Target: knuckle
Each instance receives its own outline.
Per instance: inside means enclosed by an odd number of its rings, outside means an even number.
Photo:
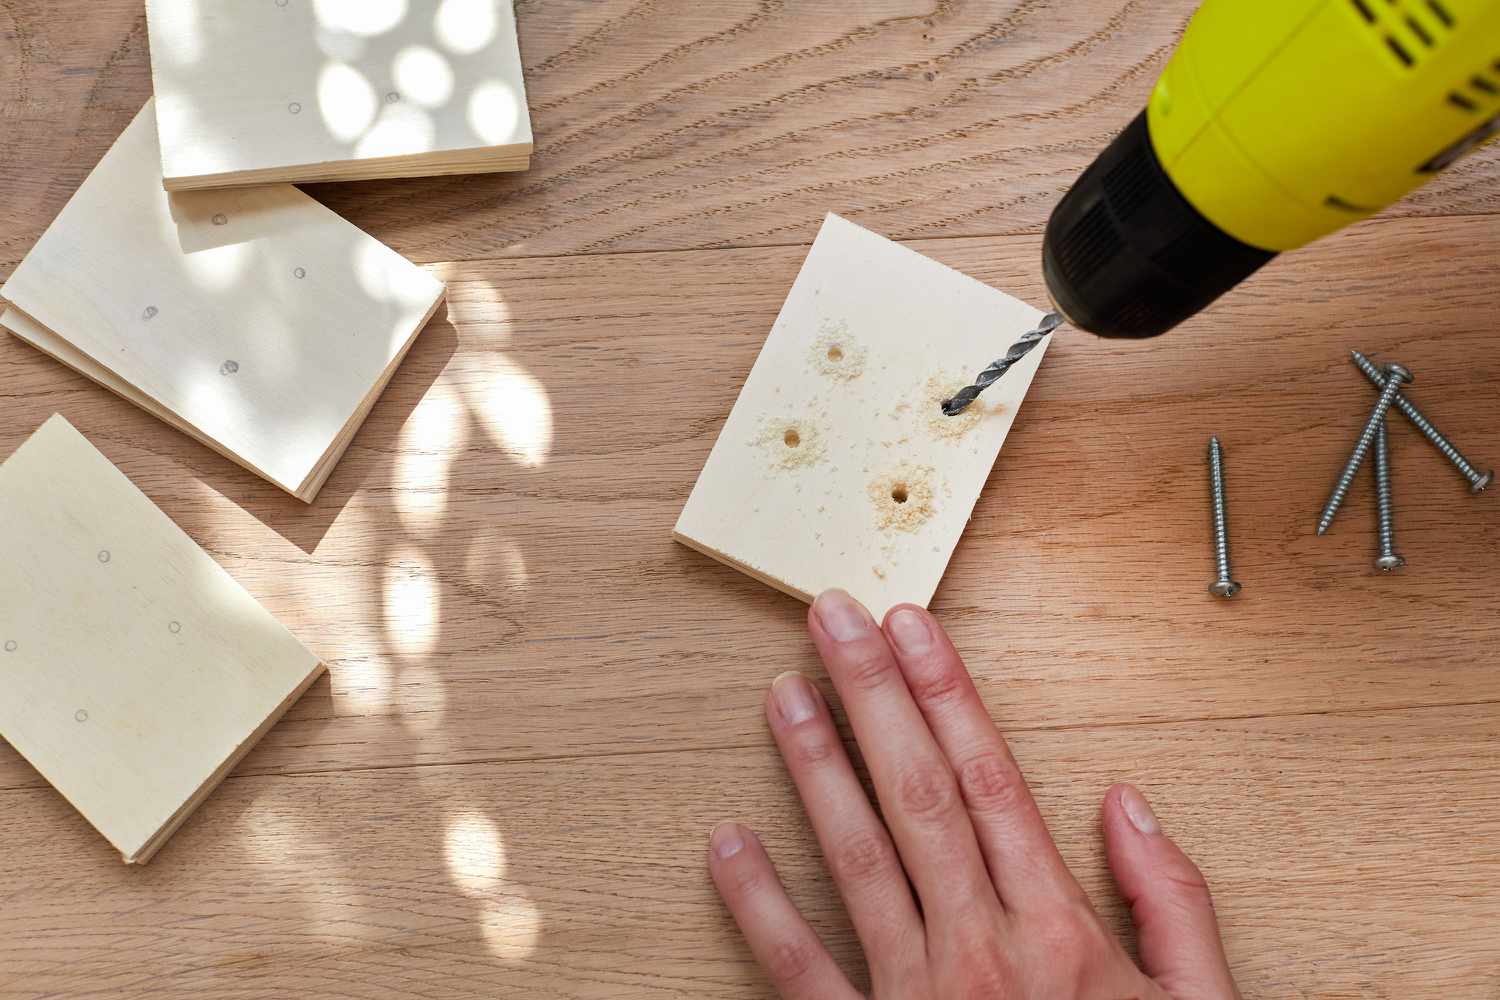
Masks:
[[[894,859],[892,849],[886,839],[872,831],[865,830],[852,835],[839,844],[832,854],[830,862],[836,880],[842,883],[869,881],[888,871]]]
[[[855,651],[851,651],[844,663],[844,674],[852,685],[861,690],[870,690],[880,687],[889,682],[896,669],[887,649],[869,643]]]
[[[816,965],[816,951],[810,942],[797,940],[783,940],[772,945],[765,959],[765,967],[772,980],[780,985],[791,985],[803,980],[812,973]]]
[[[732,867],[724,881],[728,893],[740,898],[752,896],[762,891],[767,886],[767,872],[758,865],[742,864]]]
[[[957,788],[952,774],[946,767],[935,763],[922,763],[911,767],[903,772],[899,780],[899,801],[905,813],[916,818],[940,819],[952,813],[958,804]]]
[[[959,783],[967,805],[976,812],[991,813],[1010,812],[1030,805],[1030,793],[1020,769],[1011,755],[1004,751],[990,751],[976,756],[964,762],[959,769]]]
[[[1067,904],[1037,918],[1034,930],[1038,941],[1047,953],[1058,955],[1080,955],[1089,953],[1100,941],[1102,933],[1098,918],[1088,905]]]
[[[817,767],[826,763],[834,757],[837,750],[836,743],[821,735],[809,735],[794,741],[789,749],[794,764],[806,767]]]
[[[965,935],[965,939],[957,943],[953,954],[954,970],[954,1000],[990,1000],[1017,995],[1018,978],[1016,972],[999,942],[989,935]]]
[[[939,707],[960,699],[966,685],[954,670],[940,669],[927,676],[911,679],[910,686],[913,696],[919,703],[932,707]]]

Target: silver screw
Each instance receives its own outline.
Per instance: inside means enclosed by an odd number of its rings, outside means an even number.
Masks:
[[[1217,436],[1211,438],[1209,446],[1209,458],[1213,514],[1213,522],[1217,578],[1208,591],[1215,596],[1227,599],[1235,597],[1242,589],[1241,584],[1232,579],[1228,542],[1226,497],[1224,484],[1223,449]]]
[[[1317,530],[1319,536],[1326,534],[1344,500],[1362,463],[1374,442],[1376,434],[1402,385],[1413,381],[1414,377],[1408,370],[1396,363],[1386,367],[1387,380],[1380,397],[1358,440],[1354,451],[1345,466],[1327,503],[1322,511]]]
[[[1390,573],[1406,565],[1405,559],[1396,554],[1394,548],[1394,528],[1391,480],[1386,421],[1382,420],[1378,429],[1374,449],[1378,519],[1379,553],[1376,564],[1379,570]]]
[[[1404,414],[1419,431],[1453,464],[1469,483],[1472,492],[1476,494],[1484,492],[1493,481],[1494,471],[1479,472],[1465,457],[1431,422],[1420,410],[1403,395],[1397,394],[1393,405]],[[1387,379],[1379,368],[1358,351],[1351,351],[1354,363],[1377,387],[1384,388]]]

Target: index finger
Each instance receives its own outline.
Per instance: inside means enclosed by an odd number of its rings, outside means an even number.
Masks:
[[[817,598],[809,615],[810,632],[842,699],[872,779],[888,827],[921,902],[931,933],[943,934],[954,921],[968,922],[986,910],[998,918],[1003,913],[951,769],[914,703],[884,635],[866,609],[846,593],[834,589]]]
[[[937,741],[954,768],[980,844],[1002,902],[1009,908],[1051,904],[1061,899],[1086,903],[1086,895],[1068,870],[1009,747],[990,716],[960,656],[943,629],[927,611],[913,605],[903,605],[889,611],[884,627],[910,691]]]

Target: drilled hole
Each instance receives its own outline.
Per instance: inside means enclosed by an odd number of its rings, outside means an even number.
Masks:
[[[893,488],[891,492],[891,499],[898,504],[906,504],[910,498],[909,487],[904,483],[898,483]]]
[[[783,441],[788,448],[798,448],[801,444],[801,437],[799,433],[796,429],[787,429],[783,437]]]
[[[829,347],[826,355],[829,360],[835,362],[843,361],[844,353],[841,347],[834,345]]]

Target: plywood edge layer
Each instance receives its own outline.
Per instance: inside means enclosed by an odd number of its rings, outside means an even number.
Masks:
[[[433,159],[423,155],[406,156],[377,160],[359,160],[273,167],[213,174],[164,176],[163,185],[167,191],[176,192],[281,183],[318,183],[411,178],[526,171],[531,167],[532,145],[528,143],[505,148],[502,154],[494,157],[474,156],[466,159],[442,158]]]
[[[196,428],[186,423],[160,403],[124,381],[90,357],[84,354],[12,302],[0,315],[0,326],[22,341],[191,438],[208,449],[299,500],[303,500],[296,487],[278,481],[220,445]]]
[[[711,547],[701,543],[674,528],[672,535],[673,540],[691,549],[709,557],[781,592],[808,604],[812,603],[816,595],[811,595],[768,576],[748,565]]]
[[[352,414],[330,448],[293,495],[306,503],[311,504],[329,479],[371,412],[420,336],[447,299],[448,289],[446,283],[438,281],[438,295],[411,335],[393,357],[392,362],[374,383],[370,392]]]
[[[188,801],[183,804],[144,845],[133,854],[121,854],[127,865],[146,865],[181,826],[238,764],[283,717],[286,713],[327,670],[326,664],[320,661],[250,735],[228,755]]]

